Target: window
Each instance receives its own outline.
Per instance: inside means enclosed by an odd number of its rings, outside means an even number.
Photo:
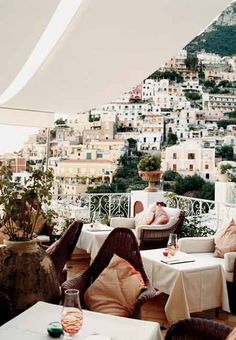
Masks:
[[[189,171],[193,171],[193,165],[191,163],[189,166]]]
[[[92,153],[90,152],[89,151],[86,155],[86,159],[89,160],[93,159],[92,158]]]
[[[97,153],[97,158],[103,158],[103,154],[101,153]]]
[[[209,173],[206,173],[206,179],[209,179],[210,178]]]
[[[146,143],[146,137],[144,137],[143,140],[144,143]]]
[[[209,169],[209,165],[207,164],[205,164],[205,169]]]
[[[173,153],[173,159],[177,159],[177,154],[175,153]]]
[[[189,153],[188,155],[188,159],[195,159],[195,154],[193,153]]]
[[[176,173],[177,169],[177,165],[175,164],[173,164],[173,171],[175,171]]]

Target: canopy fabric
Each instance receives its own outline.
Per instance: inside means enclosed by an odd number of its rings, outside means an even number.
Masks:
[[[60,0],[42,0],[38,1],[26,0],[0,0],[0,44],[1,48],[0,59],[0,92],[1,94],[13,80],[21,69],[44,31]]]
[[[52,127],[54,123],[54,113],[48,112],[25,110],[24,109],[20,110],[8,108],[0,108],[0,124],[7,125],[12,125],[26,127],[32,127],[41,128]]]
[[[100,0],[83,0],[74,17],[52,51],[25,86],[16,96],[1,106],[20,109],[50,112],[61,112],[74,113],[86,110],[111,101],[130,88],[143,80],[189,42],[215,18],[231,1],[226,0]],[[1,66],[2,60],[0,55]]]

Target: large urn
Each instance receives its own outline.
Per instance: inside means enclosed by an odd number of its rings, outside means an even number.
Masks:
[[[60,296],[59,285],[53,263],[42,247],[40,247],[36,240],[32,240],[28,241],[6,241],[6,247],[0,260],[0,289],[8,294],[12,302],[15,313],[18,313],[26,309],[38,301],[42,301],[54,303],[58,303]]]
[[[144,190],[148,192],[154,192],[158,191],[156,185],[157,182],[161,180],[160,179],[162,174],[162,172],[158,170],[150,171],[141,171],[141,169],[138,173],[139,175],[143,180],[148,182],[148,188],[147,186]]]

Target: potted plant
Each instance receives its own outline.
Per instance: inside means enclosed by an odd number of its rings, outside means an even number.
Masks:
[[[147,188],[145,188],[145,191],[152,192],[158,191],[155,184],[160,180],[162,172],[160,171],[161,165],[161,159],[159,156],[153,155],[146,155],[141,158],[138,164],[139,175],[143,180],[148,181],[149,184]]]
[[[229,180],[229,175],[228,171],[234,168],[233,167],[230,163],[224,163],[220,165],[220,169],[219,180],[222,182],[228,182]]]
[[[42,208],[43,203],[49,205],[52,197],[51,190],[53,179],[53,173],[50,171],[35,170],[30,175],[24,186],[13,180],[13,175],[10,165],[0,165],[0,201],[1,211],[0,222],[3,232],[9,237],[5,242],[6,247],[0,261],[0,289],[8,294],[12,301],[14,309],[17,313],[25,309],[39,300],[51,302],[57,301],[59,294],[59,286],[53,264],[41,246],[38,244],[35,231],[38,221],[44,219]],[[50,209],[49,215],[52,216],[53,212]]]

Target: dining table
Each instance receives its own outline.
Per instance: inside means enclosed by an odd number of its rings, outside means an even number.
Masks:
[[[121,317],[84,310],[83,311],[83,323],[82,328],[77,335],[73,336],[74,339],[82,340],[129,340],[133,339],[138,340],[161,340],[162,338],[160,326],[157,322],[140,320]],[[28,309],[0,327],[0,340],[11,340],[15,339],[20,340],[47,340],[50,338],[47,332],[48,324],[54,321],[60,321],[63,306],[60,306],[40,301]]]
[[[200,253],[188,254],[181,252],[177,252],[175,256],[169,260],[165,255],[166,249],[159,249],[145,250],[141,251],[141,255],[145,271],[152,285],[161,292],[167,294],[168,298],[165,307],[165,313],[168,321],[171,323],[181,319],[190,318],[190,314],[220,307],[229,313],[229,302],[227,290],[226,279],[224,269],[224,259],[211,256],[207,253]]]
[[[100,224],[96,226],[90,223],[91,224],[84,224],[82,228],[81,233],[76,245],[76,248],[84,250],[89,254],[90,254],[91,260],[92,261],[96,256],[99,250],[107,237],[113,229],[113,228],[110,227],[106,225]]]

